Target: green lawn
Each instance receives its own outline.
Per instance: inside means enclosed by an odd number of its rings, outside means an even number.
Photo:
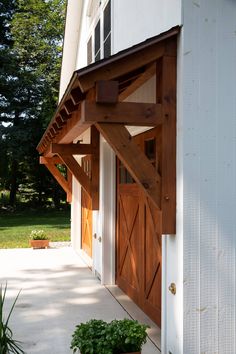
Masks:
[[[0,213],[0,248],[22,248],[29,247],[29,235],[32,230],[44,230],[49,237],[51,241],[70,241],[70,211],[59,211],[45,210],[44,212],[40,211],[31,211],[17,212],[10,214],[4,213]]]

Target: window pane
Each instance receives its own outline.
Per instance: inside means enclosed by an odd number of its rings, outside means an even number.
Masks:
[[[111,54],[111,34],[109,34],[109,35],[105,41],[104,44],[104,58],[106,58],[110,56]]]
[[[92,63],[92,39],[91,36],[87,44],[87,64],[90,65],[88,64]]]
[[[111,8],[110,1],[109,1],[104,11],[104,41],[110,33],[111,29]]]
[[[95,53],[95,59],[98,52],[99,51],[101,46],[100,39],[100,20],[99,20],[95,28],[95,51],[94,55]]]
[[[100,60],[101,56],[100,55],[100,50],[99,50],[96,55],[95,58],[95,62],[99,60]]]

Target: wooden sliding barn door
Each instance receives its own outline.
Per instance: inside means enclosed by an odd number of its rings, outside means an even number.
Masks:
[[[90,196],[85,192],[83,188],[81,188],[81,246],[84,251],[88,254],[88,256],[92,257],[92,200]],[[91,155],[88,155],[82,158],[82,167],[84,171],[89,177],[91,180]]]
[[[149,199],[144,194],[141,189],[134,181],[122,164],[118,160],[117,193],[117,248],[116,277],[117,285],[134,300],[141,309],[161,327],[161,214]],[[158,149],[157,139],[160,135],[158,129],[156,128],[141,134],[133,138],[142,151],[144,152],[158,170],[158,161],[161,153]]]

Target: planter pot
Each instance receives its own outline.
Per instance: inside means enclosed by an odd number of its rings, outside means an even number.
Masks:
[[[44,249],[49,247],[49,240],[30,240],[30,246],[34,249]]]

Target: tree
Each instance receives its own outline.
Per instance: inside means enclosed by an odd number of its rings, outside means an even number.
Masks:
[[[48,180],[48,175],[38,163],[38,158],[35,148],[56,107],[58,94],[62,48],[62,41],[64,29],[65,0],[5,0],[0,8],[0,19],[4,19],[0,22],[1,30],[4,35],[4,45],[0,45],[1,58],[3,59],[0,69],[0,120],[1,146],[4,146],[5,157],[8,167],[4,176],[3,169],[1,168],[0,176],[2,183],[9,184],[11,192],[11,204],[15,204],[16,192],[20,184],[33,185],[40,199],[42,195],[42,188],[46,188],[43,181]],[[41,178],[42,184],[35,179]]]

